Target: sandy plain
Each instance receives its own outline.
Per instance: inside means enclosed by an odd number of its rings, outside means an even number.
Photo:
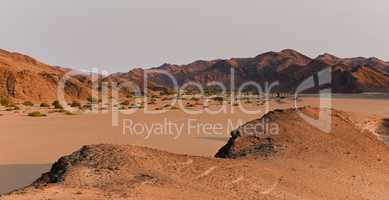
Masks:
[[[70,116],[56,113],[50,114],[46,117],[31,118],[25,115],[30,111],[20,111],[16,113],[1,111],[0,122],[0,194],[5,193],[29,184],[43,173],[49,170],[52,163],[62,156],[69,154],[84,145],[105,143],[116,144],[129,144],[150,147],[175,153],[198,156],[211,157],[225,144],[229,136],[230,131],[247,122],[261,117],[265,112],[266,108],[253,102],[244,104],[244,107],[250,110],[261,110],[261,113],[249,114],[232,105],[227,106],[229,111],[224,113],[212,114],[204,112],[200,114],[191,115],[180,110],[168,110],[161,114],[146,114],[140,111],[130,115],[120,115],[117,127],[112,126],[112,113],[85,114]],[[371,118],[389,118],[389,101],[384,99],[333,98],[332,103],[333,108],[351,113],[362,122]],[[128,126],[129,120],[133,124],[139,124],[145,127],[151,127],[156,124],[166,125],[166,123],[178,124],[183,129],[174,131],[164,130],[157,133],[136,130]],[[270,101],[269,110],[292,108],[295,102],[291,99],[287,99],[282,102]],[[312,106],[317,107],[319,102],[317,98],[306,97],[297,102],[299,106]],[[218,124],[217,131],[208,131],[210,125]],[[203,106],[195,106],[189,110],[204,110]],[[216,104],[210,106],[209,109],[215,110],[221,107]],[[157,106],[162,106],[164,102],[158,102]],[[229,110],[234,108],[234,113]],[[211,130],[216,127],[211,126]],[[197,126],[191,128],[188,126]]]

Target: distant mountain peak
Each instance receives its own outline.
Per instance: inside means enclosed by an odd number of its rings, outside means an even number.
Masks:
[[[285,49],[280,52],[282,53],[295,56],[295,55],[304,56],[306,56],[301,53],[293,49]]]

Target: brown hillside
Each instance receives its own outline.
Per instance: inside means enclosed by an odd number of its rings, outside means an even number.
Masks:
[[[305,79],[326,68],[330,68],[333,70],[331,87],[336,93],[382,92],[389,92],[389,64],[376,58],[363,58],[361,57],[344,59],[328,54],[321,55],[314,59],[312,59],[294,50],[287,49],[280,52],[268,52],[257,56],[253,58],[234,58],[226,60],[199,61],[186,65],[177,65],[165,64],[151,70],[165,70],[171,73],[177,80],[179,87],[189,81],[194,81],[203,85],[215,81],[224,83],[228,88],[230,87],[231,69],[235,69],[235,88],[237,88],[245,82],[252,81],[262,84],[266,82],[271,83],[277,81],[281,84],[273,90],[278,91],[294,91]],[[110,76],[106,79],[120,80],[120,82],[131,81],[139,83],[143,86],[143,74],[140,82],[140,75],[148,70],[136,69],[126,73],[117,73]],[[149,85],[163,87],[173,87],[172,82],[164,75],[149,72]],[[341,65],[343,69],[339,71]],[[313,90],[320,89],[318,87]]]
[[[293,92],[303,81],[323,69],[332,68],[332,82],[331,87],[334,93],[389,92],[389,64],[376,58],[364,58],[360,57],[343,59],[329,54],[325,54],[313,59],[291,49],[287,49],[280,52],[268,52],[252,58],[233,58],[226,60],[198,61],[185,65],[165,64],[159,67],[148,69],[137,68],[125,73],[115,73],[101,79],[104,81],[125,84],[129,82],[132,89],[137,85],[143,92],[145,72],[149,72],[147,85],[150,90],[165,90],[173,88],[173,83],[167,76],[156,73],[150,70],[163,70],[169,72],[176,79],[179,87],[191,80],[203,85],[216,81],[224,83],[226,87],[230,90],[231,68],[235,70],[235,89],[247,82],[252,81],[262,85],[278,81],[280,85],[274,88],[273,91]],[[40,62],[26,55],[0,50],[0,97],[20,102],[28,100],[35,102],[50,102],[57,99],[57,90],[58,82],[69,69],[60,67],[54,67]],[[73,76],[66,84],[65,93],[67,99],[85,99],[90,96],[91,84],[91,77],[85,75]],[[311,92],[320,88],[316,87],[306,92]]]
[[[49,65],[42,63],[28,56],[17,53],[12,53],[4,50],[0,50],[0,97],[10,99],[10,100],[19,102],[28,100],[39,103],[42,102],[51,102],[57,99],[57,88],[58,82],[65,73],[65,71],[59,68],[49,66]],[[88,88],[88,80],[77,79],[75,77],[67,82],[65,89],[66,98],[71,99],[84,99],[88,97],[90,92]]]

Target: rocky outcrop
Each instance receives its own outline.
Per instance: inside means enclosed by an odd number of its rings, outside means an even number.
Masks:
[[[2,83],[0,83],[0,96],[8,96],[13,97],[15,96],[15,92],[16,80],[15,75],[10,71],[3,71],[5,72],[0,72],[0,80],[2,80]]]
[[[259,119],[248,123],[231,132],[231,137],[225,146],[220,149],[215,156],[219,158],[230,158],[234,159],[243,158],[272,158],[276,157],[291,158],[311,156],[310,153],[333,155],[340,154],[339,150],[346,152],[351,151],[359,151],[366,148],[360,145],[374,146],[378,148],[386,148],[382,140],[383,131],[387,131],[388,121],[384,119],[380,126],[381,134],[372,134],[355,125],[356,124],[348,114],[337,110],[323,110],[315,108],[306,107],[297,109],[277,110],[270,112]],[[316,119],[321,112],[328,112],[329,120],[325,122],[331,124],[331,131],[328,133],[313,124],[308,123],[300,115],[304,115],[312,119]],[[334,144],[339,149],[333,149]]]
[[[45,102],[50,103],[55,100],[58,99],[57,94],[58,83],[64,75],[66,71],[42,63],[28,56],[17,53],[13,53],[2,50],[0,52],[0,97],[8,99],[15,102],[31,101],[37,103]],[[70,77],[65,86],[65,98],[68,100],[78,100],[85,99],[90,96],[90,82],[83,82],[75,77]],[[86,80],[90,78],[85,75]]]

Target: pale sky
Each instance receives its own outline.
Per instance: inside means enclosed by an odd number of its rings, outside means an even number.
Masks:
[[[186,64],[195,60],[237,57],[252,57],[267,51],[279,51],[286,48],[292,48],[312,57],[328,52],[341,57],[352,57],[359,56],[370,57],[374,56],[389,61],[389,1],[383,0],[236,0],[104,0],[0,0],[0,49],[21,52],[32,56],[48,64],[81,69],[89,69],[96,67],[112,72],[127,71],[136,66],[143,67],[154,67],[166,63]]]

